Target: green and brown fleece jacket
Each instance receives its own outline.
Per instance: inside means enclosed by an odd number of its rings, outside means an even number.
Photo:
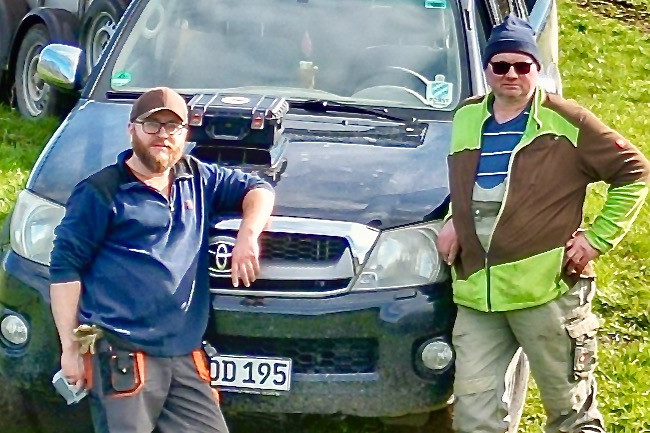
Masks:
[[[603,254],[620,241],[637,215],[647,195],[650,167],[646,158],[622,136],[602,123],[590,112],[576,103],[536,89],[524,135],[513,151],[509,165],[505,196],[486,252],[477,236],[471,211],[472,195],[479,160],[483,124],[489,118],[488,103],[493,94],[468,100],[457,110],[453,121],[452,146],[449,158],[451,201],[451,211],[461,250],[452,270],[455,303],[481,311],[508,311],[540,305],[550,301],[567,291],[572,282],[564,280],[563,263],[565,243],[580,226],[587,185],[593,182],[604,181],[609,184],[607,199],[600,213],[586,233],[587,240]]]

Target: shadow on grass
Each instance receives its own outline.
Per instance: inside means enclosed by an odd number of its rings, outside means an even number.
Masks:
[[[382,424],[379,420],[364,418],[332,415],[328,416],[314,415],[279,415],[257,414],[240,414],[233,416],[225,415],[231,433],[249,433],[262,431],[266,433],[382,433],[390,433],[390,428]]]

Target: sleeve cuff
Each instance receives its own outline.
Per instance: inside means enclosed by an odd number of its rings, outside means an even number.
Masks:
[[[595,234],[592,229],[587,229],[584,233],[587,240],[591,246],[598,250],[603,254],[609,251],[613,246],[608,242],[602,239]]]
[[[71,269],[54,269],[50,268],[50,283],[53,284],[66,283],[70,282],[81,281],[81,277],[78,271]]]
[[[273,187],[269,184],[265,182],[261,182],[263,183],[257,183],[247,188],[246,192],[244,195],[251,191],[255,189],[265,189],[275,194],[275,191]]]

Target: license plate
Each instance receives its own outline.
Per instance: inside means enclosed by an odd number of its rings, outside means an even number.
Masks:
[[[277,391],[289,391],[291,383],[292,360],[288,358],[255,357],[232,355],[218,355],[210,358],[210,366],[211,384],[222,388]]]

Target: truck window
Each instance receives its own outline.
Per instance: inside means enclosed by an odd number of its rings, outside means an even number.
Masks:
[[[456,2],[412,0],[395,1],[381,0],[272,0],[266,1],[240,0],[204,1],[179,2],[162,0],[150,0],[128,35],[112,68],[111,87],[116,91],[136,91],[161,84],[192,93],[220,90],[272,92],[276,95],[299,98],[323,98],[371,105],[398,106],[452,110],[461,98],[460,91],[464,84],[465,62],[459,53],[459,20]]]

